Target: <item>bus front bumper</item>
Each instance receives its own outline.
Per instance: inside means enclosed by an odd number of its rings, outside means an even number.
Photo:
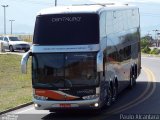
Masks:
[[[98,97],[97,99],[90,100],[86,100],[72,101],[45,101],[41,100],[33,99],[34,105],[36,110],[57,110],[72,109],[99,109],[101,105],[100,105]]]

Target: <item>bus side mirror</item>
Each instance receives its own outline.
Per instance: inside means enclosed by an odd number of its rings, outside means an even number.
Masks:
[[[27,72],[27,64],[30,54],[31,56],[31,51],[30,50],[24,54],[21,60],[21,70],[22,74],[26,74]]]
[[[103,52],[101,51],[99,51],[97,55],[97,72],[102,72],[103,70]]]

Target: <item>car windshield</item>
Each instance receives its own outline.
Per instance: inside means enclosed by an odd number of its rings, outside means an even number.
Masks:
[[[10,41],[21,41],[17,38],[19,37],[9,37]]]
[[[88,86],[96,86],[98,83],[98,79],[96,71],[96,53],[55,53],[53,54],[33,54],[32,61],[32,68],[33,84],[36,85],[40,86],[43,85],[52,85],[53,87],[62,88]]]

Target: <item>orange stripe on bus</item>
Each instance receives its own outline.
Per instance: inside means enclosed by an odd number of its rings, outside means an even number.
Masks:
[[[76,97],[66,96],[65,98],[65,92],[64,95],[61,94],[51,90],[35,89],[35,94],[39,96],[42,96],[57,100],[72,100],[78,98]]]

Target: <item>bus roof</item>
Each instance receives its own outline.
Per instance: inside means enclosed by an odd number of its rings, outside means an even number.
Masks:
[[[137,8],[134,6],[130,6],[127,4],[119,5],[121,4],[116,5],[118,4],[85,4],[83,5],[66,6],[62,6],[54,7],[43,9],[39,12],[38,11],[38,15],[53,14],[58,14],[73,13],[98,13],[105,9],[108,10],[120,10],[125,9],[129,9],[133,8],[131,9]]]

